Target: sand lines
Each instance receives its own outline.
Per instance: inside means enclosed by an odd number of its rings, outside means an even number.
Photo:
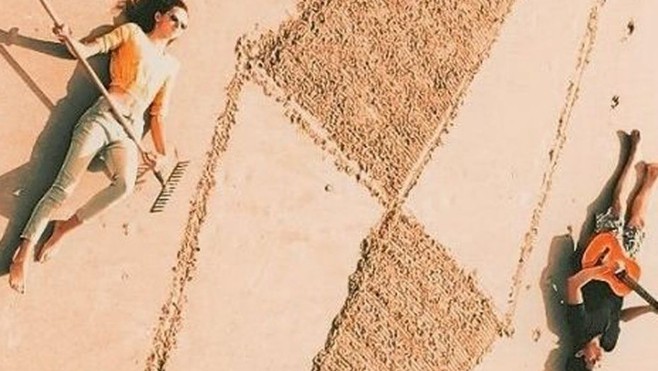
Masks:
[[[474,279],[458,270],[456,263],[443,248],[418,236],[411,237],[409,230],[421,231],[422,227],[408,218],[396,216],[434,150],[448,130],[466,91],[487,54],[513,1],[411,1],[377,2],[308,0],[301,4],[299,17],[284,23],[277,32],[265,33],[249,47],[253,78],[267,93],[284,102],[292,122],[335,158],[338,168],[356,177],[389,211],[377,233],[367,239],[363,256],[350,282],[350,291],[345,306],[336,319],[325,348],[315,359],[315,370],[373,369],[423,369],[460,370],[473,368],[502,330],[488,300],[476,287]],[[423,270],[434,272],[428,280],[442,283],[433,287],[422,274]],[[397,253],[395,259],[385,257],[380,250]],[[386,236],[386,241],[378,240],[376,236]]]
[[[404,0],[384,2],[305,0],[300,5],[300,16],[284,23],[277,32],[269,32],[238,47],[239,73],[231,82],[226,110],[220,118],[194,199],[176,267],[170,296],[164,305],[146,369],[163,369],[175,343],[185,299],[185,288],[196,267],[197,237],[206,215],[206,203],[215,183],[214,174],[220,157],[225,150],[237,107],[239,91],[248,73],[270,94],[284,102],[286,113],[299,128],[336,159],[338,168],[356,176],[389,210],[378,230],[366,240],[366,249],[350,284],[350,293],[344,308],[337,318],[325,349],[315,360],[316,369],[378,369],[382,367],[460,370],[472,367],[492,343],[500,327],[489,302],[477,288],[472,277],[463,273],[443,248],[428,238],[419,224],[397,211],[448,127],[466,90],[486,56],[513,1]],[[397,331],[384,333],[380,329],[384,323]],[[475,339],[474,346],[464,347],[469,339]]]
[[[529,228],[525,235],[520,251],[519,261],[513,277],[512,285],[509,295],[509,306],[504,319],[507,333],[511,335],[513,331],[512,323],[525,270],[526,263],[535,245],[543,211],[551,190],[553,177],[556,170],[563,147],[567,139],[566,133],[573,109],[578,99],[579,90],[585,69],[589,62],[589,57],[594,46],[598,27],[599,13],[606,0],[596,0],[590,11],[586,29],[582,39],[574,72],[569,84],[564,105],[559,116],[556,134],[549,153],[549,162],[543,178],[538,202],[533,211],[530,222]]]
[[[200,250],[198,237],[208,213],[207,207],[209,199],[216,183],[216,171],[222,155],[226,150],[228,145],[230,132],[235,123],[235,116],[237,112],[240,93],[247,77],[239,70],[232,78],[227,89],[227,100],[224,111],[218,118],[212,139],[210,149],[207,153],[201,176],[196,188],[192,201],[182,243],[177,255],[177,261],[173,269],[174,275],[168,298],[162,307],[152,344],[152,348],[146,362],[146,370],[150,371],[159,370],[164,370],[171,354],[176,345],[177,336],[182,324],[182,319],[183,308],[186,302],[186,290],[188,281],[191,281],[197,266],[197,254]]]

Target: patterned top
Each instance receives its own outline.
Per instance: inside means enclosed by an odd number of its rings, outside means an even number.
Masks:
[[[150,104],[149,114],[164,117],[167,113],[172,86],[179,67],[179,62],[170,55],[159,51],[148,37],[136,23],[126,23],[116,28],[110,32],[97,38],[87,45],[99,48],[102,53],[112,52],[110,64],[110,74],[111,80],[110,87],[116,87],[126,92],[134,98],[139,107],[145,109]]]

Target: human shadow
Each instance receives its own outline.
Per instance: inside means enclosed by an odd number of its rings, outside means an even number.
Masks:
[[[73,59],[61,43],[41,40],[21,35],[15,27],[9,30],[0,30],[0,57],[13,69],[41,103],[51,112],[32,149],[29,160],[25,163],[0,176],[0,214],[9,220],[0,240],[0,275],[6,274],[21,232],[37,202],[53,182],[63,161],[70,143],[73,127],[80,117],[101,94],[86,75],[86,72],[80,64],[76,66],[66,85],[66,95],[54,104],[11,54],[11,49],[15,47],[26,48],[36,52],[63,59]],[[110,59],[106,54],[90,57],[89,62],[104,83],[108,83],[109,77],[108,68]],[[109,31],[114,26],[104,25],[93,30],[85,39],[92,38]],[[97,160],[89,169],[96,171],[104,170]]]
[[[548,263],[542,272],[539,282],[544,303],[548,329],[558,337],[557,347],[550,352],[544,366],[544,371],[554,371],[563,370],[572,345],[572,340],[565,320],[566,316],[565,300],[566,296],[566,282],[572,271],[571,260],[575,247],[573,236],[568,233],[553,237],[549,250]]]
[[[612,203],[612,194],[623,169],[630,147],[630,139],[623,131],[617,132],[620,144],[620,149],[616,167],[610,177],[606,182],[600,192],[588,206],[581,228],[577,243],[575,243],[570,226],[567,234],[555,236],[552,240],[549,252],[547,265],[542,272],[540,280],[548,327],[558,338],[557,347],[550,352],[544,365],[544,371],[564,371],[567,357],[571,355],[573,344],[566,321],[566,286],[567,278],[579,269],[583,253],[592,236],[595,226],[595,215],[606,211]],[[636,185],[629,198],[637,191],[637,180]]]

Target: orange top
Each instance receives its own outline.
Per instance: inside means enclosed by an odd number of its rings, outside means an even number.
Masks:
[[[150,104],[149,114],[164,117],[167,113],[172,86],[179,67],[179,62],[170,55],[159,51],[148,37],[136,23],[126,23],[116,28],[110,32],[93,40],[89,45],[98,46],[103,54],[112,51],[110,63],[110,88],[117,88],[131,95],[142,111]]]

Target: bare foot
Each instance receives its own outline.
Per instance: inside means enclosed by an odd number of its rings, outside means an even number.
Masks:
[[[12,259],[9,269],[9,284],[12,289],[21,294],[25,294],[26,286],[25,281],[27,274],[28,259],[27,254],[21,254],[22,249],[20,246],[16,251]]]
[[[631,141],[635,144],[637,144],[640,140],[641,136],[639,130],[635,129],[631,131],[630,137]]]
[[[634,167],[637,174],[638,182],[641,182],[645,174],[645,172],[647,168],[647,163],[641,160],[636,163]]]
[[[639,130],[635,129],[631,131],[631,133],[627,135],[629,142],[629,151],[628,155],[629,157],[629,161],[633,162],[635,158],[640,157],[642,156],[638,155],[639,149],[639,144],[641,137]]]
[[[54,220],[53,223],[53,230],[51,234],[45,242],[39,251],[37,257],[38,262],[43,263],[47,261],[50,257],[54,256],[57,250],[55,247],[56,245],[66,232],[65,221],[61,220]]]
[[[650,163],[645,165],[646,169],[646,176],[648,180],[655,180],[658,176],[658,163]]]

